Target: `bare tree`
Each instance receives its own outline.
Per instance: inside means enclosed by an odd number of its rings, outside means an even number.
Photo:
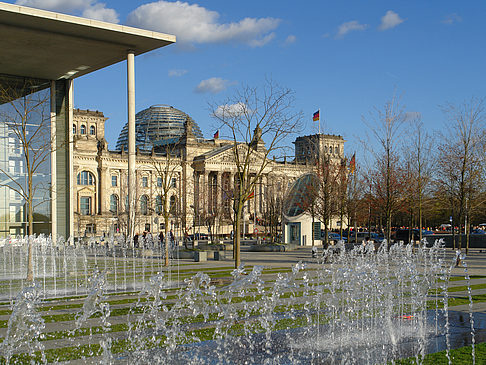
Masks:
[[[315,213],[321,222],[324,223],[324,247],[327,247],[329,242],[328,235],[331,224],[332,218],[336,217],[339,213],[339,207],[340,199],[339,192],[340,188],[339,186],[341,177],[340,173],[341,167],[341,161],[337,161],[327,154],[323,153],[316,164],[315,168],[317,179],[315,183],[316,185],[312,194],[314,195],[315,203],[307,205],[308,207],[315,210]]]
[[[164,265],[169,266],[169,220],[171,216],[175,216],[179,210],[177,208],[179,204],[177,185],[179,181],[179,173],[182,165],[182,161],[179,148],[178,143],[171,143],[158,148],[159,154],[152,154],[151,162],[156,172],[156,190],[158,194],[156,198],[156,212],[162,216],[164,220],[165,240],[165,258]]]
[[[444,168],[438,171],[438,184],[441,190],[448,194],[452,207],[456,207],[456,211],[458,219],[460,228],[463,223],[466,236],[466,252],[469,247],[469,232],[470,218],[473,211],[482,201],[478,198],[483,195],[484,189],[483,179],[484,175],[484,150],[485,146],[484,135],[484,125],[486,118],[484,107],[484,100],[474,98],[469,102],[465,102],[461,105],[447,104],[443,109],[448,120],[448,124],[441,136],[443,142],[439,149],[439,162]],[[461,239],[458,248],[462,248]]]
[[[110,211],[116,219],[120,231],[125,237],[127,243],[132,244],[133,242],[133,237],[140,222],[140,214],[137,214],[135,207],[137,207],[137,202],[139,202],[141,188],[140,183],[140,179],[136,179],[135,190],[133,193],[134,205],[134,209],[132,209],[132,214],[130,214],[128,195],[128,171],[125,169],[126,173],[120,177],[120,188],[119,193],[120,195],[116,202],[116,206],[110,207]],[[81,216],[78,216],[78,226],[80,221]],[[79,233],[79,226],[78,228],[78,235]]]
[[[19,178],[8,169],[0,169],[0,171],[6,178],[5,182],[1,182],[0,186],[5,186],[16,192],[26,202],[28,227],[27,234],[34,235],[34,209],[37,204],[43,203],[46,199],[36,202],[37,192],[41,189],[48,190],[43,181],[36,180],[36,176],[42,173],[47,174],[46,167],[46,162],[54,148],[51,142],[50,117],[50,100],[49,89],[39,91],[35,84],[27,80],[22,85],[13,86],[8,84],[0,88],[0,101],[3,105],[0,120],[7,132],[15,138],[15,141],[21,149],[25,174],[25,178]],[[27,280],[33,281],[33,270],[32,243],[29,238]]]
[[[291,90],[280,86],[270,80],[267,80],[262,89],[245,86],[239,90],[223,104],[210,105],[211,114],[221,127],[223,134],[227,134],[233,143],[232,151],[234,164],[236,168],[235,185],[233,197],[234,231],[234,253],[235,267],[240,266],[240,235],[243,207],[259,182],[270,161],[269,157],[281,148],[280,144],[289,135],[295,132],[302,118],[302,113],[294,111],[294,94]]]
[[[402,195],[403,187],[401,163],[398,151],[399,143],[398,138],[402,131],[402,127],[405,120],[405,114],[395,96],[391,100],[385,103],[383,110],[376,109],[370,115],[369,119],[363,118],[364,123],[368,126],[371,132],[371,136],[365,145],[372,156],[374,161],[370,170],[368,171],[369,179],[372,183],[373,188],[376,199],[376,206],[381,209],[385,220],[385,237],[390,243],[392,218],[402,203]]]
[[[410,177],[408,184],[411,201],[410,208],[415,207],[418,215],[419,237],[420,243],[422,240],[423,215],[424,209],[424,202],[426,195],[430,190],[432,178],[432,152],[433,141],[431,136],[424,130],[424,124],[419,116],[410,121],[411,130],[410,137],[410,141],[406,147],[405,154]]]
[[[267,193],[265,199],[265,207],[263,217],[264,222],[265,226],[269,228],[269,232],[272,242],[277,242],[278,232],[281,225],[281,219],[282,215],[283,203],[284,192],[283,187],[278,185],[274,182],[269,186],[267,186]]]
[[[360,213],[360,209],[358,209],[359,202],[362,197],[362,191],[358,189],[359,171],[358,167],[356,163],[356,154],[353,154],[350,160],[349,169],[347,189],[346,196],[346,206],[348,227],[347,232],[347,241],[351,243],[350,228],[352,225],[354,228],[354,241],[357,242],[357,237],[358,215]]]

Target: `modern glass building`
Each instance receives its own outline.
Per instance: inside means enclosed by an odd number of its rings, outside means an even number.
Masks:
[[[72,134],[73,116],[73,79],[125,60],[127,64],[127,112],[131,131],[135,124],[135,56],[175,43],[175,36],[114,24],[0,2],[0,47],[1,51],[0,89],[0,236],[16,234],[46,233],[67,238],[73,234],[74,211],[72,205],[74,191]],[[132,173],[135,169],[135,142],[131,132],[128,167]],[[34,211],[32,232],[27,230],[29,200]],[[29,185],[36,189],[26,194]]]
[[[154,105],[137,113],[135,117],[135,130],[136,146],[141,150],[149,151],[153,148],[164,144],[177,142],[184,132],[184,124],[188,119],[193,120],[187,114],[171,106],[165,105]],[[119,136],[116,146],[116,150],[127,150],[128,146],[128,122],[123,128]],[[193,133],[197,139],[202,139],[203,135],[198,125],[193,121]]]

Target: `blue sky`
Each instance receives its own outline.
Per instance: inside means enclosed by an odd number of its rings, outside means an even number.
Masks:
[[[424,124],[431,131],[443,128],[445,118],[439,107],[447,102],[459,103],[472,97],[484,97],[486,81],[486,48],[483,43],[486,32],[486,1],[322,1],[316,0],[298,1],[239,1],[213,0],[196,2],[144,1],[50,0],[17,0],[18,4],[42,8],[175,34],[179,40],[176,44],[136,58],[136,112],[155,104],[169,104],[189,114],[200,126],[207,138],[212,137],[216,127],[209,116],[208,103],[222,101],[242,85],[259,86],[266,76],[296,92],[296,108],[303,110],[306,116],[302,134],[316,133],[316,125],[312,120],[312,113],[321,108],[323,132],[343,135],[347,141],[346,152],[351,153],[358,148],[357,140],[367,132],[362,120],[375,107],[381,107],[396,91],[407,111],[421,113]],[[75,83],[75,108],[102,110],[107,117],[106,136],[110,148],[114,148],[119,133],[126,120],[126,64],[121,63],[77,79]]]

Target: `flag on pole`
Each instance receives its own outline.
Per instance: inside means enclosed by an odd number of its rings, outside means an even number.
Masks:
[[[313,114],[313,121],[319,121],[320,119],[320,110],[319,110]]]
[[[255,196],[254,195],[254,191],[253,191],[248,195],[247,200],[253,199]]]
[[[355,153],[354,153],[350,161],[349,168],[350,169],[350,173],[353,174],[355,172],[356,164],[355,157]]]
[[[219,137],[219,130],[217,130],[214,134],[213,138],[216,139],[220,138]]]

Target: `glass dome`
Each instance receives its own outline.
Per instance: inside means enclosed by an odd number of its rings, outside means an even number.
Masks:
[[[318,179],[316,175],[312,173],[301,176],[298,180],[296,180],[289,192],[284,203],[283,212],[287,217],[295,217],[300,215],[306,211],[314,199],[313,194],[318,185]]]
[[[154,105],[137,113],[135,117],[135,130],[136,146],[141,150],[151,151],[153,147],[167,143],[173,142],[177,142],[184,133],[184,124],[187,118],[192,119],[185,113],[171,106],[165,105]],[[128,123],[126,123],[119,136],[116,146],[116,150],[128,150]],[[193,120],[193,133],[197,139],[202,139],[203,135],[198,125]]]

